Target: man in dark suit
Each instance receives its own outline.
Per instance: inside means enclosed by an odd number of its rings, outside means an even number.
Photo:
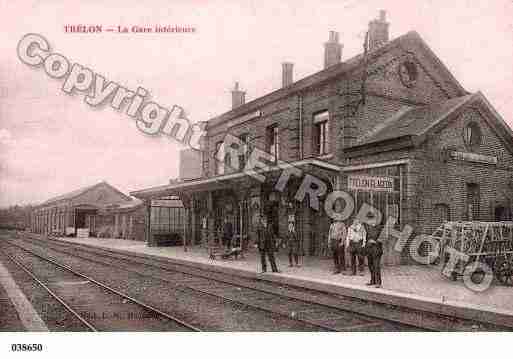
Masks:
[[[262,273],[267,272],[266,254],[271,266],[272,272],[279,272],[276,263],[274,253],[276,249],[276,239],[274,234],[268,221],[266,216],[262,216],[260,220],[260,227],[258,230],[258,237],[257,246],[260,253],[262,269]]]
[[[230,220],[229,216],[225,217],[225,222],[223,226],[223,237],[222,241],[227,250],[230,250],[232,238],[233,238],[233,226]]]
[[[383,248],[382,243],[380,240],[380,235],[382,226],[370,226],[368,233],[368,238],[365,249],[365,253],[367,257],[369,270],[371,274],[371,278],[369,283],[366,284],[370,286],[375,286],[376,288],[380,288],[382,284],[381,275],[381,258],[383,254]]]

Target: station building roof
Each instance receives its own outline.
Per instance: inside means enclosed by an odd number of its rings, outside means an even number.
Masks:
[[[126,195],[105,181],[102,181],[93,185],[83,187],[51,198],[45,201],[36,207],[42,207],[51,206],[58,203],[74,200],[87,193],[99,189],[104,188],[116,194],[117,197],[124,201],[128,203],[132,203],[133,198]]]

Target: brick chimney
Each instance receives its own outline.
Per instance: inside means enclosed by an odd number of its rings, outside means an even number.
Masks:
[[[239,87],[239,83],[235,81],[235,85],[233,90],[231,91],[232,95],[232,109],[234,109],[244,104],[245,102],[245,92],[240,90]]]
[[[293,82],[293,63],[288,62],[284,62],[283,64],[282,62],[282,87],[286,87],[292,84]]]
[[[369,38],[368,42],[369,48],[369,52],[383,45],[389,41],[389,24],[386,20],[386,10],[380,10],[379,19],[372,20],[369,24]]]
[[[325,50],[324,55],[324,69],[340,63],[343,45],[339,43],[339,33],[334,31],[329,31],[329,40],[324,45]]]

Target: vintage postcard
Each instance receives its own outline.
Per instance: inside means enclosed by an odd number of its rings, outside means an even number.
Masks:
[[[242,332],[282,332],[336,332],[365,332],[362,345],[382,332],[409,332],[466,332],[504,332],[513,330],[513,1],[382,1],[378,0],[264,1],[199,0],[181,1],[1,1],[0,66],[0,320],[0,339],[6,352],[50,352],[48,332],[79,332],[78,342],[89,339],[87,332],[131,333],[156,332],[201,342],[196,332],[236,332],[234,339]]]

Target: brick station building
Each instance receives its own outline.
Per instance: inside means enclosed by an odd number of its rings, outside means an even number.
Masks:
[[[255,235],[255,215],[265,210],[272,214],[274,231],[279,235],[285,234],[289,215],[295,220],[306,255],[322,255],[325,246],[330,220],[324,211],[321,198],[320,211],[311,209],[308,196],[300,203],[293,197],[308,173],[327,184],[327,192],[339,189],[352,193],[358,209],[365,202],[379,209],[385,217],[392,216],[398,218],[396,228],[411,225],[416,234],[429,233],[445,220],[477,220],[490,221],[511,219],[512,200],[513,148],[512,131],[480,91],[472,94],[466,91],[416,32],[409,32],[389,42],[389,25],[383,10],[378,18],[369,23],[365,52],[342,62],[342,45],[337,32],[331,32],[324,46],[324,70],[297,81],[293,81],[293,64],[283,63],[283,87],[245,104],[245,94],[237,84],[232,92],[233,109],[206,122],[206,130],[201,153],[201,178],[185,182],[140,190],[130,194],[146,201],[164,196],[178,195],[188,209],[188,223],[191,237],[196,241],[220,228],[225,217],[230,217],[234,224],[236,233],[253,239]],[[264,172],[264,183],[240,171],[254,148],[265,150],[277,160],[287,162],[302,171],[302,177],[292,176],[283,192],[274,190],[276,182],[283,170],[271,161]],[[226,134],[237,136],[244,145],[245,153],[235,160],[227,157],[224,164],[215,160],[215,154],[221,149]],[[409,259],[408,245],[400,254],[393,250],[394,240],[385,244],[384,264],[408,263]],[[149,234],[149,245],[156,245]],[[233,162],[239,162],[239,168],[233,168]]]

